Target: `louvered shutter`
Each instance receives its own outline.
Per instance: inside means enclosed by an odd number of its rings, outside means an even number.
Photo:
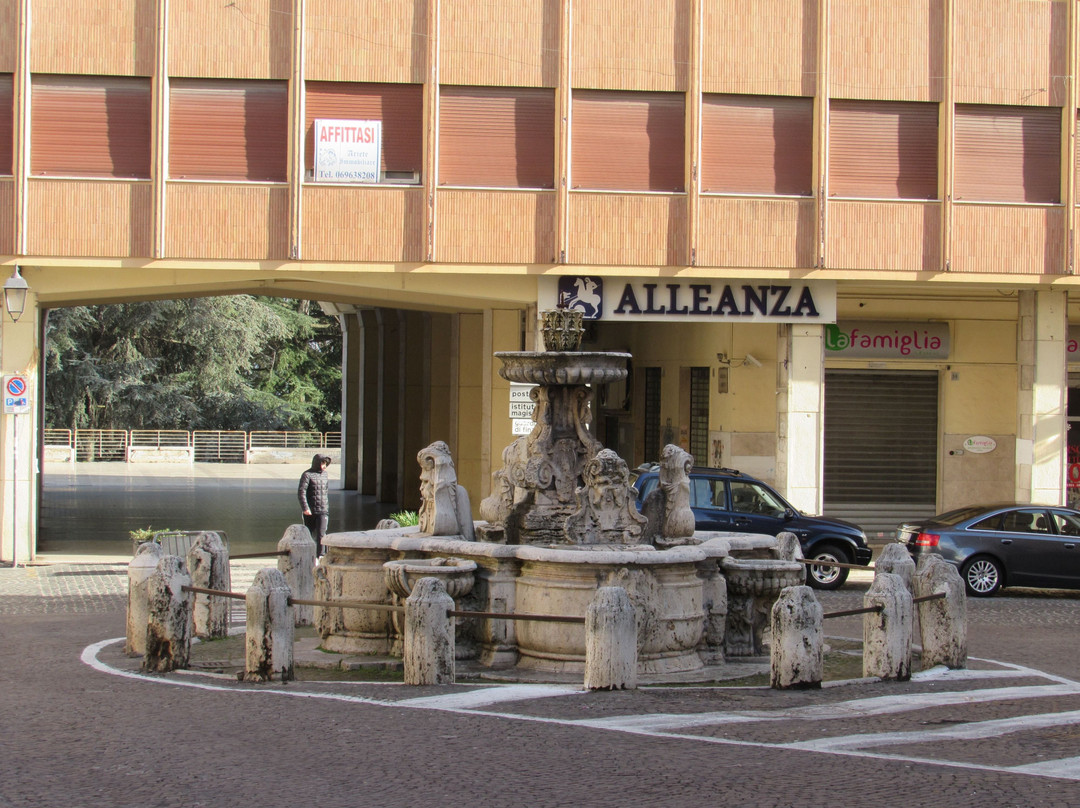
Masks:
[[[829,121],[829,196],[890,199],[933,199],[937,197],[938,123],[938,105],[929,103],[835,100],[830,102]]]
[[[307,82],[305,100],[306,168],[312,170],[314,166],[314,120],[319,119],[378,120],[382,122],[382,145],[381,167],[383,171],[400,172],[415,172],[419,178],[422,169],[423,103],[421,86],[413,84],[323,82]]]
[[[685,190],[684,145],[684,95],[677,93],[647,93],[615,91],[574,90],[572,109],[572,187],[580,189],[625,191],[656,191],[677,192]]]
[[[42,176],[149,178],[151,159],[151,92],[149,78],[134,77],[38,75],[32,77],[31,116],[31,174]]]
[[[442,87],[440,97],[439,147],[439,184],[462,186],[554,188],[554,93],[551,89],[476,87]]]
[[[13,175],[13,138],[14,126],[13,103],[13,74],[0,74],[0,175]]]
[[[1060,108],[977,105],[957,105],[955,117],[955,144],[954,199],[972,201],[1050,203],[1060,203],[1060,142],[1061,112]]]
[[[701,175],[703,192],[809,196],[812,192],[812,99],[799,97],[773,97],[706,94],[703,98],[702,114]]]
[[[170,84],[170,111],[169,176],[174,179],[194,179],[284,182],[287,176],[287,129],[288,107],[286,83],[278,81],[173,79]]]

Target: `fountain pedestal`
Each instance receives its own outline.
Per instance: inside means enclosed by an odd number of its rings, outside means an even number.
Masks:
[[[771,608],[784,587],[801,585],[805,578],[804,566],[799,562],[770,559],[741,559],[726,556],[720,564],[727,581],[728,605],[724,650],[726,658],[762,656],[767,653],[763,641],[770,619]]]

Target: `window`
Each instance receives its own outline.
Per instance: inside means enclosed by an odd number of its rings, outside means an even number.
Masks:
[[[419,183],[422,175],[423,100],[421,84],[405,84],[329,82],[307,82],[305,88],[305,127],[306,137],[305,168],[311,172],[314,167],[314,120],[321,119],[376,120],[382,121],[381,181]]]
[[[1080,520],[1074,515],[1070,513],[1059,511],[1051,511],[1056,528],[1057,533],[1067,536],[1080,536]]]
[[[1043,203],[1060,203],[1060,142],[1061,112],[1060,108],[975,105],[958,105],[955,114],[955,145],[954,196],[955,200]]]
[[[929,103],[837,100],[830,102],[829,191],[831,196],[863,198],[907,199],[933,199],[937,197],[938,121],[938,105]]]
[[[13,100],[13,77],[11,73],[0,74],[0,175],[13,175],[13,141],[14,123]]]
[[[677,93],[649,93],[620,91],[574,90],[572,109],[572,188],[597,190],[682,192],[685,188],[684,145],[684,95]]]
[[[32,79],[31,124],[31,174],[42,176],[106,177],[145,179],[150,178],[151,154],[151,95],[149,78],[134,77],[34,75]]]
[[[287,129],[288,107],[286,82],[275,81],[193,79],[173,79],[170,83],[170,114],[169,177],[176,179],[190,179],[283,182],[287,179]]]
[[[554,188],[555,117],[554,92],[549,89],[474,87],[442,87],[440,93],[439,155],[439,185],[502,187]]]
[[[689,442],[690,454],[697,458],[702,458],[700,462],[704,464],[708,454],[709,398],[710,367],[691,367],[689,382],[689,423],[690,429]]]
[[[702,106],[701,185],[704,192],[744,194],[793,195],[809,196],[812,192],[812,139],[813,103],[811,98],[726,95],[705,94]]]
[[[661,434],[660,413],[662,372],[660,367],[646,367],[644,373],[644,462],[656,461],[660,458],[661,442]]]
[[[774,517],[782,516],[786,510],[786,505],[773,492],[761,485],[749,482],[729,481],[732,504],[731,510],[737,513],[766,515]]]

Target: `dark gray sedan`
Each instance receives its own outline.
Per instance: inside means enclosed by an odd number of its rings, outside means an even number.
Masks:
[[[1080,589],[1080,511],[1062,507],[1016,504],[996,504],[965,507],[938,515],[920,523],[900,525],[896,538],[906,545],[915,558],[925,553],[936,553],[958,567],[969,594],[976,596],[992,596],[1005,586],[1017,586]]]

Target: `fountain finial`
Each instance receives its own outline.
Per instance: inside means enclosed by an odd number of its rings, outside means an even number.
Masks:
[[[541,312],[541,329],[545,349],[550,352],[575,352],[579,350],[584,333],[583,320],[584,316],[582,311],[565,308],[561,303],[557,308]]]

